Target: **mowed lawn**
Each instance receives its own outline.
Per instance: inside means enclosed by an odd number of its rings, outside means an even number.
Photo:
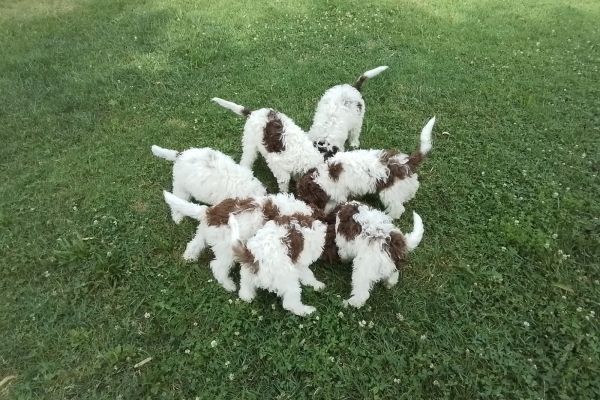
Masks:
[[[600,182],[600,3],[594,0],[560,1],[340,1],[170,0],[143,1],[1,0],[0,9],[0,398],[15,399],[211,399],[215,398],[430,399],[600,399]],[[330,85],[354,81],[364,70],[387,64],[391,68],[362,87],[367,107],[361,147],[415,149],[421,127],[435,114],[434,148],[421,169],[421,188],[397,225],[410,231],[413,209],[422,215],[426,228],[423,243],[409,258],[398,286],[391,290],[376,286],[366,306],[359,310],[342,308],[350,290],[350,265],[314,265],[315,275],[328,285],[322,294],[306,288],[302,297],[319,312],[305,319],[282,310],[278,297],[263,291],[251,305],[239,301],[211,280],[208,251],[195,264],[184,264],[181,255],[196,226],[190,221],[175,226],[160,193],[170,187],[171,164],[150,155],[151,144],[178,149],[209,146],[240,159],[242,119],[209,102],[215,95],[254,108],[269,106],[282,110],[308,130],[317,100]],[[256,175],[274,192],[276,182],[261,159],[256,165]]]

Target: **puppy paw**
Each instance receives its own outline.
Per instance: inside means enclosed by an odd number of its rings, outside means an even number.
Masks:
[[[299,311],[297,314],[297,315],[302,316],[306,316],[311,314],[316,311],[316,308],[312,306],[303,306]]]
[[[193,262],[197,260],[199,256],[191,252],[185,251],[183,254],[182,258],[187,262]]]
[[[354,297],[352,297],[348,299],[343,301],[344,308],[345,307],[351,306],[355,308],[360,308],[364,305],[364,301],[359,300]]]
[[[230,292],[232,292],[236,291],[237,288],[235,284],[232,280],[227,280],[221,283],[224,289]]]
[[[312,285],[312,286],[315,291],[319,291],[323,290],[326,286],[323,282],[317,281],[317,282]]]
[[[244,293],[240,291],[238,295],[241,300],[248,303],[252,302],[252,301],[254,297],[253,295],[248,293]]]

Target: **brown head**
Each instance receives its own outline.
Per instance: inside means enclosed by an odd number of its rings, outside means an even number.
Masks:
[[[330,198],[327,194],[315,180],[315,179],[318,174],[316,168],[312,168],[300,178],[298,180],[296,186],[296,191],[297,197],[311,206],[320,209],[324,209]]]
[[[360,224],[354,219],[354,216],[359,213],[358,205],[354,203],[347,203],[341,206],[337,214],[338,225],[337,232],[347,240],[352,240],[362,232],[362,228]]]
[[[285,146],[283,140],[283,123],[278,115],[276,111],[270,110],[267,116],[268,121],[265,126],[263,134],[263,143],[267,151],[271,153],[277,153],[281,152],[285,150]]]
[[[405,241],[403,236],[400,232],[396,231],[392,231],[383,246],[383,250],[390,256],[397,268],[401,268],[400,267],[405,259],[408,252]]]
[[[207,209],[206,214],[207,222],[209,226],[214,226],[227,225],[230,214],[235,213],[243,212],[256,209],[258,206],[252,198],[229,198]]]

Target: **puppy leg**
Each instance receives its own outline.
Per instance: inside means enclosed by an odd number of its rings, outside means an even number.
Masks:
[[[392,274],[385,279],[385,284],[386,288],[390,289],[398,283],[399,277],[399,271],[395,270],[397,271],[392,272]]]
[[[256,159],[258,153],[258,149],[256,145],[246,133],[244,131],[244,137],[242,141],[242,156],[240,161],[240,165],[249,169],[251,169]]]
[[[372,265],[374,260],[369,260],[368,256],[360,255],[355,258],[353,263],[352,286],[352,290],[351,297],[348,299],[343,301],[344,307],[349,305],[356,308],[359,308],[363,306],[370,296],[370,291],[372,287],[379,279],[373,272],[377,269]]]
[[[240,289],[238,295],[243,301],[250,302],[255,298],[256,294],[256,287],[254,283],[254,275],[247,266],[242,265],[240,271]]]
[[[299,271],[300,281],[303,285],[312,286],[315,291],[319,291],[325,288],[325,284],[317,280],[312,271],[307,267],[300,267]]]
[[[359,139],[361,128],[361,126],[357,126],[359,127],[354,127],[349,130],[348,137],[350,147],[357,148],[360,144]]]
[[[174,179],[173,185],[173,189],[172,193],[176,196],[184,200],[188,201],[191,199],[191,195]],[[178,225],[183,219],[184,215],[177,211],[172,208],[171,209],[172,220]]]
[[[315,307],[304,305],[301,300],[301,288],[299,280],[294,277],[288,277],[284,283],[278,286],[278,292],[282,298],[282,304],[283,308],[299,316],[305,316],[317,311]]]
[[[187,243],[186,249],[183,255],[184,260],[189,262],[197,260],[200,254],[204,248],[205,244],[203,232],[203,226],[199,225],[196,231],[195,235],[191,241]]]
[[[289,185],[291,177],[288,173],[282,171],[278,171],[276,172],[272,169],[273,172],[277,181],[279,190],[282,193],[287,193],[289,190]]]
[[[230,243],[225,243],[227,244],[213,247],[213,251],[215,255],[215,259],[210,262],[210,267],[216,280],[228,291],[236,291],[236,285],[229,275],[230,270],[234,263],[234,258]]]

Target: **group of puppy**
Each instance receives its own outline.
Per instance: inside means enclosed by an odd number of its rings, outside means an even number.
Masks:
[[[425,230],[419,214],[413,213],[414,225],[412,233],[402,233],[392,222],[404,212],[404,204],[415,196],[419,183],[416,171],[433,144],[431,137],[435,118],[431,119],[421,131],[419,147],[409,155],[394,150],[366,149],[345,151],[346,142],[353,148],[360,146],[359,138],[365,111],[365,103],[360,91],[362,83],[388,69],[382,66],[366,72],[352,85],[344,84],[329,88],[318,102],[311,131],[305,132],[283,113],[270,108],[253,110],[219,98],[211,99],[216,103],[246,118],[242,141],[243,154],[239,165],[231,157],[211,148],[194,148],[179,152],[152,145],[152,154],[174,162],[172,193],[164,191],[164,199],[170,208],[173,221],[178,224],[185,217],[191,217],[199,222],[195,235],[187,245],[183,258],[188,261],[195,261],[207,245],[215,254],[210,266],[215,279],[228,291],[237,290],[229,272],[237,261],[241,266],[239,297],[246,302],[252,301],[258,288],[267,289],[282,297],[282,308],[301,316],[312,314],[316,309],[301,302],[301,285],[307,285],[321,291],[326,285],[316,279],[309,267],[319,259],[331,262],[339,260],[353,262],[352,294],[343,304],[359,308],[364,305],[374,284],[382,280],[389,289],[398,282],[400,266],[407,254],[419,245]],[[259,152],[276,178],[280,194],[269,194],[251,169]],[[385,208],[385,212],[351,199],[376,192]],[[296,181],[296,196],[288,192],[291,179]],[[190,202],[192,198],[206,206]]]

